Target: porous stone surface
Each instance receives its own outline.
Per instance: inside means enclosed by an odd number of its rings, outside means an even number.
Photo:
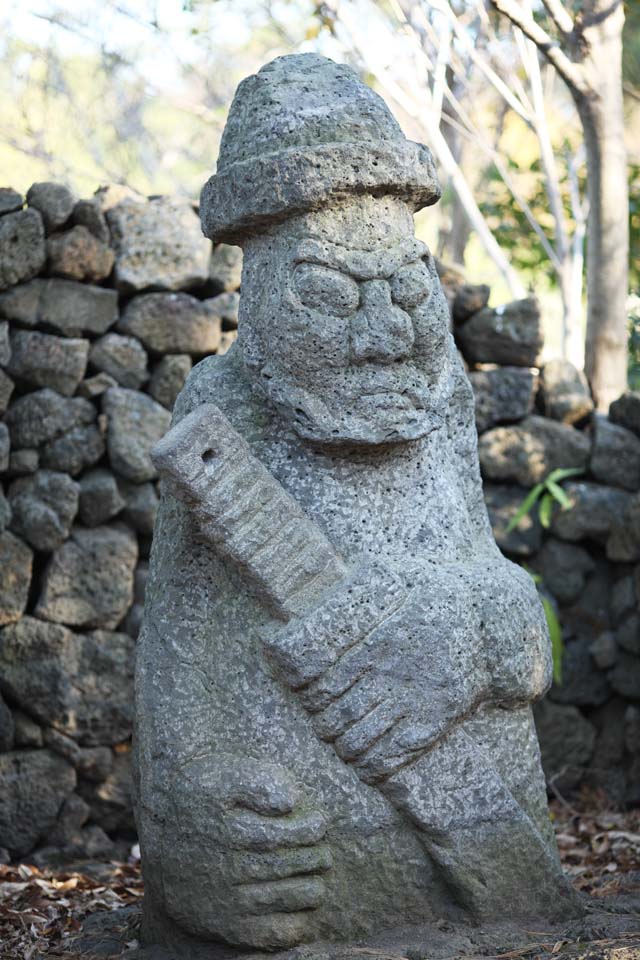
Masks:
[[[86,472],[80,480],[79,509],[79,518],[85,526],[92,527],[98,526],[111,519],[119,513],[125,505],[125,501],[121,495],[115,478],[111,472],[105,469],[100,468]]]
[[[46,443],[41,450],[40,459],[41,466],[54,470],[67,472],[73,476],[80,474],[82,470],[95,464],[101,459],[105,451],[105,443],[102,431],[99,426],[92,424],[85,426],[76,426],[62,435]]]
[[[153,369],[150,380],[149,391],[153,398],[169,410],[172,410],[176,399],[185,382],[192,367],[191,357],[187,354],[168,354]]]
[[[62,626],[25,616],[20,622],[4,627],[0,632],[0,667],[2,674],[0,685],[5,694],[42,724],[68,736],[85,746],[92,747],[117,743],[128,737],[131,728],[133,705],[133,646],[131,638],[125,634],[96,631],[85,634],[76,633]]]
[[[15,729],[14,718],[12,712],[2,697],[0,695],[0,753],[5,753],[13,748],[15,740]]]
[[[98,203],[91,200],[79,200],[74,206],[72,213],[71,222],[75,225],[84,227],[98,240],[104,244],[110,244],[110,234],[106,219]]]
[[[318,940],[353,941],[377,930],[405,926],[458,908],[480,920],[505,914],[571,915],[576,905],[553,850],[530,704],[545,692],[551,676],[545,617],[530,575],[501,556],[491,535],[480,485],[472,394],[449,332],[449,314],[431,255],[414,235],[412,212],[440,195],[427,149],[407,142],[386,106],[350,69],[314,55],[281,57],[241,84],[229,114],[216,174],[203,189],[200,211],[205,231],[212,239],[241,243],[244,257],[238,343],[225,355],[198,363],[176,403],[172,428],[152,453],[163,482],[137,659],[137,808],[146,884],[142,938],[181,951],[221,943],[261,952]]]
[[[26,607],[31,579],[33,554],[29,547],[9,531],[5,530],[0,536],[0,567],[2,574],[0,581],[0,625],[11,623],[19,619],[22,615]]]
[[[7,425],[3,423],[0,423],[0,472],[6,471],[8,467],[10,458],[11,442],[10,434]]]
[[[546,699],[535,707],[536,728],[544,746],[541,753],[542,765],[547,779],[563,795],[579,783],[588,767],[595,746],[596,730],[590,722],[584,718],[576,706],[556,704]]]
[[[632,431],[640,437],[640,391],[628,391],[610,405],[609,414],[611,421]]]
[[[25,327],[42,327],[69,337],[76,337],[85,334],[101,335],[116,322],[118,298],[116,290],[59,279],[44,279],[38,278],[0,295],[0,315]]]
[[[570,481],[563,485],[572,507],[567,510],[554,509],[551,524],[551,532],[562,539],[570,541],[590,540],[602,543],[606,543],[614,521],[625,512],[631,499],[629,494],[616,488],[598,485],[590,482],[574,482]]]
[[[140,393],[122,388],[112,388],[105,393],[103,400],[103,411],[108,420],[107,435],[107,449],[110,463],[115,472],[126,479],[136,483],[141,483],[155,478],[158,474],[149,456],[151,450],[167,430],[170,422],[170,415],[167,410],[150,397]]]
[[[53,555],[45,572],[42,592],[35,609],[36,616],[53,622],[81,628],[114,629],[124,617],[132,601],[133,575],[137,557],[137,547],[134,535],[125,528],[111,526],[89,529],[75,527],[71,536]]]
[[[165,290],[186,289],[204,284],[209,274],[210,246],[202,235],[197,215],[189,202],[174,198],[160,197],[141,204],[128,198],[109,209],[106,214],[116,255],[115,280],[118,289],[128,294],[148,289]]]
[[[523,517],[514,529],[508,530],[509,525],[528,494],[527,488],[512,485],[484,483],[484,498],[494,536],[498,545],[503,552],[514,557],[530,557],[539,551],[542,543],[542,530],[537,511],[533,509]]]
[[[36,448],[75,427],[92,423],[96,418],[96,411],[92,404],[82,398],[66,398],[48,387],[20,397],[8,411],[5,418],[9,429],[13,446],[17,448]]]
[[[89,358],[92,367],[101,372],[108,374],[121,386],[133,389],[139,389],[148,378],[147,355],[141,344],[135,337],[125,336],[115,333],[109,333],[92,343]]]
[[[221,326],[221,313],[210,307],[207,301],[200,301],[186,293],[168,294],[147,294],[134,298],[130,301],[117,325],[118,332],[137,337],[148,350],[156,354],[173,353],[184,353],[193,356],[202,356],[216,351],[220,340]]]
[[[45,236],[42,219],[36,210],[23,210],[0,217],[0,292],[35,276],[43,266],[46,260]]]
[[[0,215],[4,215],[10,213],[20,210],[23,206],[24,200],[21,194],[12,188],[2,187],[0,190]]]
[[[62,227],[70,217],[75,204],[75,197],[69,188],[62,184],[53,182],[37,182],[30,187],[26,196],[27,204],[41,214],[48,234]]]
[[[594,435],[590,466],[590,470],[594,477],[602,483],[621,487],[631,491],[637,491],[640,487],[640,440],[634,433],[622,426],[610,423],[608,419],[600,415],[594,420]]]
[[[480,285],[461,284],[456,290],[452,308],[453,319],[455,324],[461,324],[465,322],[474,314],[486,307],[488,303],[490,295],[490,287],[484,284]]]
[[[536,366],[543,343],[543,334],[538,301],[533,297],[492,309],[486,308],[476,313],[458,330],[456,335],[467,358],[476,363],[498,363],[517,366]]]
[[[584,548],[549,537],[537,554],[532,567],[543,577],[545,586],[557,600],[563,603],[568,603],[576,599],[585,585],[586,576],[594,569],[594,563],[589,554]]]
[[[77,224],[69,230],[50,237],[47,242],[47,253],[50,271],[54,274],[72,280],[86,280],[94,283],[105,279],[111,272],[115,259],[112,249],[105,243],[97,239],[87,227]]]
[[[555,357],[545,364],[541,372],[540,393],[546,415],[567,424],[573,424],[584,419],[593,411],[594,406],[585,374],[567,360]]]
[[[575,429],[533,414],[516,425],[497,427],[483,434],[479,441],[479,456],[483,476],[491,480],[513,481],[526,487],[530,487],[546,478],[550,472],[558,468],[587,468],[591,447],[590,437]]]
[[[521,420],[531,412],[537,388],[538,377],[536,372],[529,369],[516,367],[497,367],[493,369],[473,371],[469,375],[475,399],[475,414],[478,433],[482,433],[496,424]]]
[[[33,473],[38,469],[39,463],[39,455],[37,450],[29,449],[23,449],[10,452],[9,463],[6,472],[8,478],[27,475]],[[0,437],[2,435],[0,430]]]
[[[0,844],[7,849],[13,858],[19,858],[28,852],[51,831],[63,802],[76,786],[76,774],[71,764],[49,750],[18,750],[0,755]]]
[[[15,480],[9,488],[9,497],[12,513],[11,530],[25,540],[35,550],[43,552],[52,551],[58,548],[68,536],[78,510],[79,486],[66,474],[41,469],[37,474]]]
[[[124,518],[135,531],[146,536],[152,535],[159,503],[159,499],[154,486],[151,482],[139,484],[133,484],[122,481],[120,487],[125,498],[124,507]]]
[[[4,371],[0,369],[0,414],[4,413],[8,407],[15,385],[11,379]]]
[[[11,507],[3,492],[0,495],[0,534],[9,525],[11,518]]]
[[[0,322],[0,365],[5,366],[9,364],[11,357],[11,351],[9,327],[8,323],[6,322]]]
[[[34,387],[50,387],[64,396],[73,396],[85,373],[89,349],[89,341],[81,339],[65,338],[32,331],[15,330],[11,336],[11,359],[7,367],[8,371],[15,380]]]

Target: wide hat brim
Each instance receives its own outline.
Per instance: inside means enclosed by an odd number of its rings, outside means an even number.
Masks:
[[[295,147],[234,163],[220,169],[204,185],[200,200],[200,215],[204,234],[215,242],[241,244],[244,238],[263,231],[271,225],[355,195],[393,196],[405,200],[415,211],[436,202],[442,196],[432,156],[427,146],[406,140],[385,140],[374,143],[340,142],[303,147]]]

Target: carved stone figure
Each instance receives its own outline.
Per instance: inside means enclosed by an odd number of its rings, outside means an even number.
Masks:
[[[196,365],[176,404],[172,428],[153,453],[165,487],[156,527],[137,669],[137,811],[146,880],[144,938],[192,956],[225,956],[215,944],[272,952],[315,941],[350,942],[394,927],[503,917],[570,916],[577,906],[555,854],[530,707],[550,683],[550,650],[544,617],[531,576],[502,557],[493,541],[481,493],[472,393],[449,333],[448,313],[431,254],[414,235],[413,212],[439,199],[439,188],[429,150],[406,140],[384,103],[348,67],[310,54],[278,58],[239,85],[224,133],[217,172],[202,190],[201,217],[207,236],[244,247],[239,340],[227,354]]]

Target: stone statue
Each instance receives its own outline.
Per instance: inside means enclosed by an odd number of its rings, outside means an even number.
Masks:
[[[345,942],[410,925],[534,916],[550,919],[575,913],[577,903],[561,872],[553,841],[530,706],[550,683],[550,651],[543,613],[530,575],[501,556],[491,535],[481,491],[471,391],[450,335],[447,308],[430,251],[414,235],[413,212],[440,197],[430,151],[406,140],[386,106],[349,68],[312,54],[280,57],[239,85],[223,137],[217,173],[204,187],[200,208],[205,233],[214,240],[240,244],[244,254],[238,343],[225,356],[206,359],[194,369],[176,405],[172,428],[153,453],[165,487],[155,535],[137,670],[137,809],[146,883],[143,938],[192,955],[223,956],[221,944],[252,951],[281,950],[316,941]]]

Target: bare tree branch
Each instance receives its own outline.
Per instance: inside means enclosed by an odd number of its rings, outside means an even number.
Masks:
[[[573,30],[575,25],[571,16],[564,6],[561,0],[542,0],[543,4],[552,20],[560,31],[565,34],[570,34]]]
[[[524,34],[535,43],[538,48],[555,68],[567,85],[576,96],[589,96],[591,90],[581,66],[570,59],[562,50],[557,42],[526,12],[519,5],[515,0],[489,0],[492,6],[510,20],[513,25],[521,29]]]

